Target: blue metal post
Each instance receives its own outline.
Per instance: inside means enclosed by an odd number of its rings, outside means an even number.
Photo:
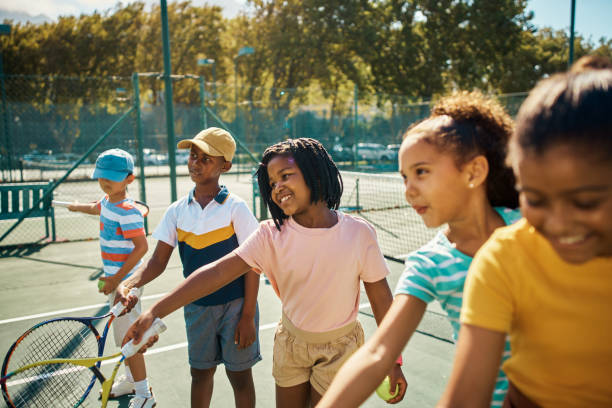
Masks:
[[[6,95],[5,82],[5,77],[3,67],[3,53],[0,49],[0,82],[2,105],[4,128],[4,132],[6,143],[7,156],[8,174],[8,179],[11,183],[13,180],[12,174],[13,168],[13,162],[12,141],[10,135],[9,118],[9,114]],[[7,24],[0,24],[0,35],[9,35],[11,30],[11,26]]]
[[[176,145],[175,140],[173,104],[173,97],[171,71],[170,46],[168,21],[167,8],[167,4],[166,0],[161,0],[162,39],[163,43],[163,51],[164,69],[166,117],[167,127],[168,160],[170,173],[171,199],[172,203],[177,200],[176,173],[176,157],[175,153]]]
[[[139,199],[143,202],[147,203],[146,195],[145,170],[143,148],[144,148],[143,141],[143,133],[140,107],[139,86],[139,79],[137,73],[133,73],[132,79],[133,83],[134,101],[134,106],[136,114],[136,129],[137,145],[138,151],[137,151],[139,167],[139,177],[140,195]],[[148,219],[146,216],[144,220],[145,231],[148,235]]]
[[[574,43],[575,35],[574,31],[575,27],[575,0],[571,0],[571,12],[570,31],[570,35],[569,54],[568,67],[572,65],[573,64],[574,56]]]

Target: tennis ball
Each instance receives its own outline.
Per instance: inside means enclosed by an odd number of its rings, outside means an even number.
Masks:
[[[390,380],[389,376],[386,376],[382,383],[380,384],[376,390],[376,393],[382,400],[387,401],[395,397],[399,392],[399,385],[397,385],[394,393],[392,395],[390,392]]]
[[[103,289],[105,285],[105,281],[101,280],[98,280],[98,288],[99,290],[103,290]]]

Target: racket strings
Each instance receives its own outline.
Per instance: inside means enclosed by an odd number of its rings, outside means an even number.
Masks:
[[[76,406],[93,380],[93,374],[88,368],[66,364],[52,364],[34,367],[13,376],[7,383],[7,392],[15,407],[72,407]],[[38,326],[18,343],[11,354],[7,367],[7,373],[31,363],[60,358],[86,358],[98,355],[98,341],[94,332],[85,324],[79,321],[71,320],[59,320]]]
[[[8,395],[14,406],[18,408],[33,407],[59,407],[59,408],[80,406],[84,399],[84,392],[89,386],[92,380],[92,374],[90,370],[84,367],[61,363],[63,364],[48,364],[31,368],[15,375],[8,383]]]
[[[58,320],[60,321],[50,322],[37,327],[16,346],[9,361],[8,372],[23,366],[40,361],[59,358],[84,358],[98,355],[98,341],[93,331],[85,324],[79,321],[69,320]]]

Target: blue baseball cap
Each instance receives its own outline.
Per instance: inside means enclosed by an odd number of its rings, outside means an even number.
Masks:
[[[95,169],[92,175],[93,179],[103,178],[118,182],[123,181],[129,174],[133,173],[134,165],[132,156],[126,151],[119,149],[110,149],[100,154],[96,160]]]

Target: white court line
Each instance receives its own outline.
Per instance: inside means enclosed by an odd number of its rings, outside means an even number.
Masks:
[[[67,369],[61,370],[53,373],[11,381],[8,381],[6,384],[8,387],[25,383],[55,375],[59,375],[77,370],[88,369],[84,367],[74,367]],[[184,348],[187,348],[187,342],[180,342],[172,345],[150,349],[144,355],[150,355],[162,353]],[[278,325],[278,322],[274,322],[259,326],[259,330],[262,331],[274,328]],[[116,363],[121,357],[116,358],[102,361],[100,366],[103,366]],[[370,307],[370,303],[359,304],[359,309],[367,308]]]
[[[151,355],[171,351],[187,347],[187,342],[182,342],[171,345],[152,349],[146,351],[145,355]],[[270,323],[259,326],[259,331],[262,331],[274,328],[278,325],[278,321],[273,323]],[[101,363],[101,365],[106,365],[118,361],[119,357],[115,359],[106,360]],[[367,303],[359,304],[359,309],[369,308],[371,304]]]
[[[187,347],[187,342],[177,343],[172,345],[151,349],[146,351],[145,355],[150,355],[162,353],[171,351]],[[271,323],[263,325],[260,325],[259,330],[261,331],[270,329],[276,327],[278,323],[276,321],[275,323]],[[118,358],[103,361],[100,365],[107,365],[118,361],[120,357],[116,357]]]
[[[64,309],[55,311],[42,313],[38,314],[25,316],[2,320],[0,320],[0,325],[5,324],[27,320],[36,319],[49,316],[65,314],[80,311],[99,308],[103,307],[108,306],[108,303],[102,303],[68,309]],[[140,300],[149,300],[154,299],[165,296],[167,294],[165,293],[158,294],[145,296]],[[359,310],[365,307],[369,307],[369,303],[364,303],[359,306]]]
[[[50,316],[70,313],[78,311],[93,309],[104,307],[108,305],[107,303],[101,303],[97,304],[55,311],[26,316],[2,320],[0,320],[0,325],[10,323],[21,321],[41,318]],[[154,299],[165,296],[167,294],[165,293],[153,295],[145,296],[140,300],[147,300]],[[262,275],[260,279],[265,281],[265,277]]]
[[[68,309],[59,310],[55,311],[20,317],[3,320],[0,320],[0,325],[10,323],[27,320],[36,319],[43,317],[45,317],[70,313],[78,311],[100,308],[103,307],[108,306],[108,303],[102,303]],[[160,294],[152,295],[142,297],[141,300],[148,300],[158,298],[163,296],[167,293]]]

